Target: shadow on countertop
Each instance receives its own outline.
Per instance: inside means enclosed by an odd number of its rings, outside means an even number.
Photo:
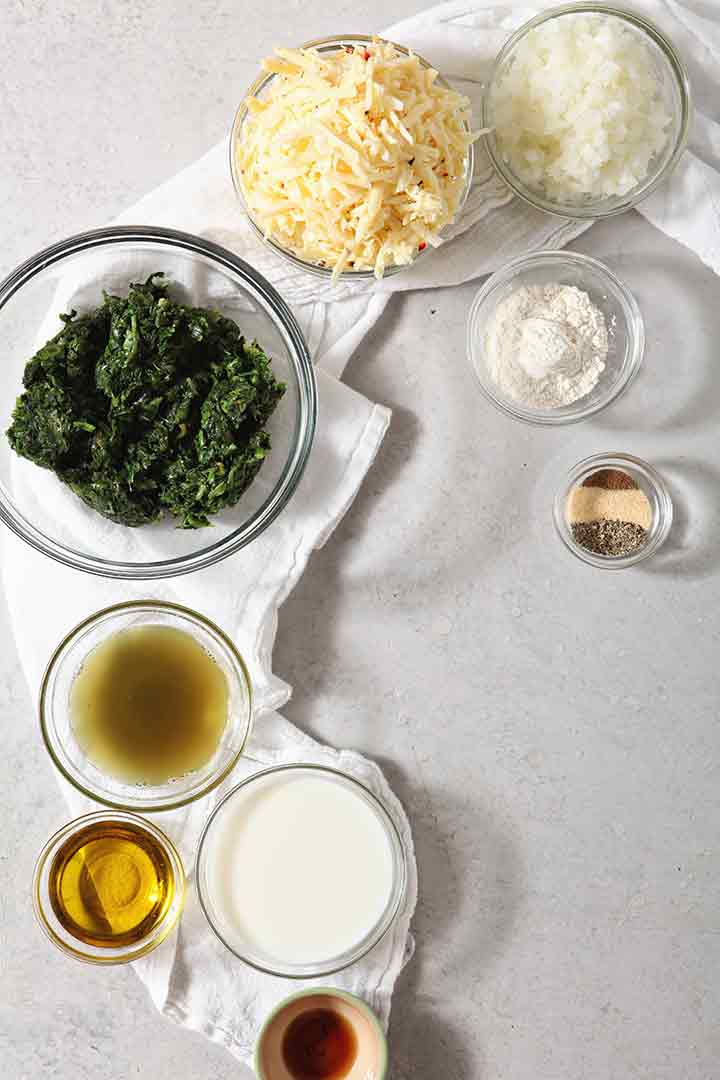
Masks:
[[[717,342],[720,337],[720,306],[707,301],[717,290],[717,277],[699,261],[690,265],[683,264],[681,274],[672,256],[640,252],[606,260],[634,293],[642,311],[646,333],[645,354],[638,374],[620,399],[593,418],[598,429],[606,432],[641,433],[667,433],[701,429],[715,423],[720,407],[720,382],[717,378]],[[672,304],[657,304],[657,296],[672,296]]]
[[[717,508],[720,501],[720,470],[706,462],[682,458],[668,460],[660,459],[653,463],[667,482],[673,504],[673,524],[667,540],[657,554],[640,567],[651,573],[686,580],[697,580],[713,576],[720,565],[720,547],[717,536]]]
[[[420,987],[432,985],[431,965],[437,965],[446,977],[449,969],[471,1011],[477,1004],[485,974],[501,960],[523,902],[523,873],[515,842],[474,792],[448,798],[447,791],[432,792],[391,761],[380,759],[379,764],[407,811],[412,823],[419,878],[419,901],[411,929],[416,941],[416,952],[396,985],[390,1024],[391,1074],[394,1080],[480,1080],[483,1050],[476,1044],[477,1032],[460,1027],[462,1016],[448,1018],[445,1002]],[[474,874],[467,875],[467,860],[473,861]]]

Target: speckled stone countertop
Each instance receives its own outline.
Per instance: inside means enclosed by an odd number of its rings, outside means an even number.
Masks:
[[[536,430],[513,423],[488,406],[475,386],[464,352],[465,317],[476,286],[396,297],[348,368],[347,382],[395,411],[390,433],[357,502],[281,611],[274,667],[296,690],[286,715],[318,738],[359,749],[380,760],[412,817],[421,877],[416,956],[399,983],[390,1027],[395,1076],[409,1080],[710,1080],[718,1075],[720,1016],[718,693],[720,412],[720,283],[697,259],[632,214],[596,227],[574,246],[607,260],[636,292],[647,321],[648,345],[643,373],[622,401],[592,422],[566,430]],[[253,9],[222,0],[194,4],[4,0],[0,125],[0,268],[2,272],[54,239],[102,223],[220,139],[260,57],[274,45],[345,30],[370,31],[422,8],[422,0],[368,1],[360,13],[343,0],[329,0],[317,15],[296,0],[268,0]],[[4,611],[0,605],[0,706],[3,712],[0,1057],[7,1080],[116,1080],[182,1077],[229,1080],[238,1069],[226,1052],[158,1017],[130,969],[97,970],[68,961],[46,944],[31,915],[29,884],[35,853],[66,816],[50,766],[43,753]],[[671,484],[679,518],[665,552],[644,569],[604,575],[573,560],[554,536],[550,505],[557,474],[588,453],[618,448],[655,462]]]

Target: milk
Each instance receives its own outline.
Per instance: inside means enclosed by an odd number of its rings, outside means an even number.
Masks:
[[[274,773],[239,790],[223,805],[212,822],[205,841],[204,876],[206,903],[224,941],[239,954],[267,966],[324,963],[352,949],[376,926],[387,910],[393,887],[393,857],[385,824],[356,789],[330,774],[292,771]]]

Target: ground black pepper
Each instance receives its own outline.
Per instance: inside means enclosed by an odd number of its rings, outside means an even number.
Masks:
[[[599,520],[572,524],[572,531],[575,541],[584,548],[596,554],[617,557],[627,556],[638,550],[646,541],[648,534],[646,530],[637,524],[616,520]]]

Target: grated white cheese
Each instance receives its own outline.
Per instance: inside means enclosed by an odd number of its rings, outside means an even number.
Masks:
[[[626,195],[647,177],[654,159],[666,146],[671,119],[663,101],[649,48],[637,33],[613,15],[565,14],[534,28],[517,44],[510,61],[493,87],[491,104],[498,149],[516,176],[531,190],[540,191],[552,201],[572,204],[583,200]]]
[[[354,46],[323,55],[314,50],[276,49],[276,56],[263,62],[264,71],[276,73],[266,97],[247,99],[248,112],[235,151],[241,189],[251,217],[268,238],[307,261],[332,268],[335,277],[343,270],[372,270],[379,279],[388,266],[409,264],[427,245],[438,246],[440,230],[454,219],[465,186],[468,147],[480,133],[469,132],[469,99],[437,83],[437,72],[424,66],[415,55],[401,53],[391,44],[375,39],[368,48]]]

